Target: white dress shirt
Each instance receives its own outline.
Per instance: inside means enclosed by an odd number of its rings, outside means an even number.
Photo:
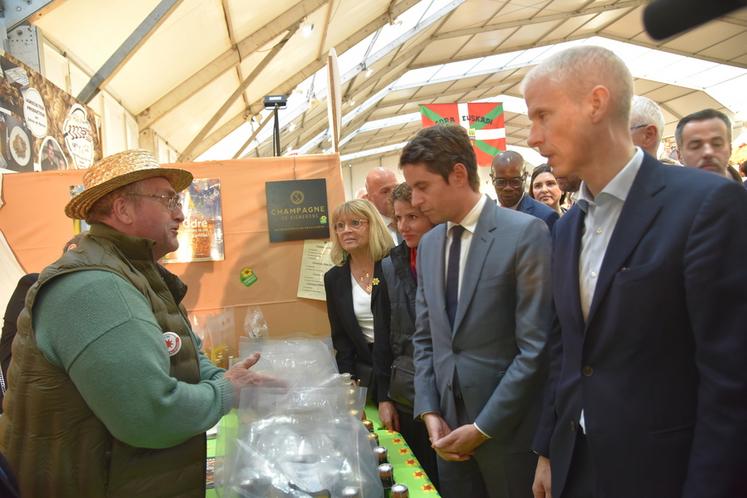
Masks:
[[[448,267],[448,261],[452,237],[451,228],[458,224],[465,228],[462,234],[461,241],[459,268],[459,276],[458,297],[461,289],[464,272],[471,242],[474,233],[482,210],[487,200],[486,195],[481,195],[479,199],[473,207],[465,216],[460,223],[447,222],[447,232],[445,253],[444,276],[444,282],[446,282]]]
[[[585,212],[584,226],[579,257],[579,283],[581,307],[584,319],[588,319],[588,315],[593,298],[599,274],[610,239],[634,180],[640,168],[644,156],[642,150],[636,146],[636,151],[630,160],[606,186],[595,197],[589,191],[584,181],[581,184],[578,198],[576,202],[581,210]],[[579,422],[585,433],[584,415],[582,410]]]
[[[367,293],[356,280],[351,271],[352,293],[354,314],[366,341],[369,343],[374,343],[374,323],[371,305],[371,294]]]

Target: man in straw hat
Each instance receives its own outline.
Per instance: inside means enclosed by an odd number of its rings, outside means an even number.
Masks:
[[[69,217],[88,220],[92,228],[77,246],[41,272],[38,283],[29,290],[14,346],[4,413],[0,420],[0,448],[17,476],[23,497],[152,497],[159,496],[204,497],[205,487],[205,434],[237,401],[240,387],[269,380],[249,370],[258,360],[258,354],[225,371],[212,365],[200,350],[200,342],[190,329],[184,308],[180,304],[187,286],[157,263],[158,259],[177,248],[177,233],[183,218],[178,192],[190,185],[193,176],[185,170],[162,168],[146,150],[113,154],[91,167],[84,176],[85,191],[71,200],[64,210]]]

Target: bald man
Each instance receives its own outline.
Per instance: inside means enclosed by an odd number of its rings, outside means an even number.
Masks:
[[[391,192],[398,183],[394,171],[380,167],[372,170],[367,174],[365,182],[366,193],[364,198],[370,201],[377,209],[381,215],[388,230],[394,241],[395,245],[399,244],[402,240],[396,228],[396,224],[393,220],[393,208],[389,200]]]
[[[493,157],[490,175],[501,207],[512,209],[534,216],[544,221],[550,230],[559,217],[558,213],[548,206],[535,200],[525,193],[524,184],[526,179],[525,162],[522,156],[514,151],[506,151]]]
[[[577,202],[554,226],[552,285],[558,326],[548,341],[551,365],[544,410],[533,445],[539,457],[533,490],[536,497],[572,498],[589,497],[723,498],[743,495],[747,485],[747,369],[743,368],[747,352],[747,296],[744,291],[747,269],[742,262],[747,239],[747,193],[741,185],[693,168],[668,168],[633,144],[630,133],[630,112],[633,84],[629,70],[617,56],[602,47],[580,46],[556,53],[529,71],[522,85],[531,124],[528,144],[538,149],[558,175],[577,174],[582,180]]]

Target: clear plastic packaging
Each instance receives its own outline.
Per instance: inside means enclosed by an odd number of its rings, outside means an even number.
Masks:
[[[252,368],[257,371],[285,380],[289,387],[318,387],[333,382],[332,377],[340,377],[332,351],[320,340],[309,338],[267,339],[259,341],[241,338],[239,344],[239,353],[240,359],[246,358],[255,352],[259,352],[261,357],[258,363]],[[345,376],[338,380],[341,384],[350,376]]]
[[[268,335],[268,325],[261,310],[257,307],[249,307],[247,310],[244,320],[244,332],[248,338],[255,339],[265,339]]]
[[[377,460],[368,441],[368,432],[360,421],[365,401],[365,389],[354,385],[349,376],[337,373],[336,364],[330,350],[322,341],[311,339],[286,339],[280,340],[249,341],[242,344],[241,356],[245,357],[258,350],[262,358],[253,368],[260,372],[277,377],[286,383],[286,388],[250,386],[241,391],[239,408],[235,417],[227,417],[220,429],[218,445],[222,455],[216,462],[216,481],[218,494],[226,498],[300,498],[319,497],[336,498],[355,488],[363,498],[383,498],[384,492],[377,471]]]

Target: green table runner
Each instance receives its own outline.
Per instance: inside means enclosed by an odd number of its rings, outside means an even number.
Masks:
[[[440,496],[403,437],[399,433],[385,429],[379,420],[377,407],[368,404],[365,409],[367,418],[373,422],[375,431],[379,438],[379,443],[388,450],[388,459],[393,466],[395,482],[406,485],[409,491],[410,498],[440,498]]]

